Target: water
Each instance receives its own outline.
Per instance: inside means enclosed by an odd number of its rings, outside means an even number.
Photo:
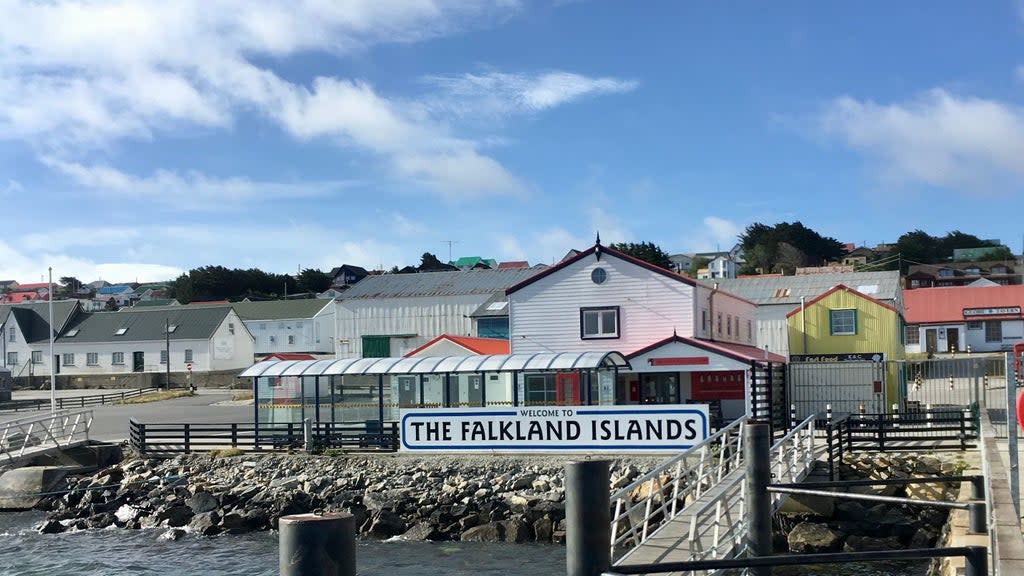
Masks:
[[[258,533],[209,538],[188,535],[177,541],[163,541],[158,538],[165,529],[131,530],[115,528],[46,535],[35,532],[31,527],[45,517],[41,512],[0,513],[0,576],[147,576],[216,575],[278,576],[278,546],[276,533]],[[426,574],[465,575],[510,575],[533,576],[565,573],[565,550],[562,546],[489,543],[359,542],[357,546],[357,564],[360,575],[419,576]]]

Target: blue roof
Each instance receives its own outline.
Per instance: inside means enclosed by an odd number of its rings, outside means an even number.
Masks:
[[[108,295],[119,294],[128,292],[133,291],[131,287],[127,285],[113,285],[100,288],[97,292],[97,294],[102,295]]]

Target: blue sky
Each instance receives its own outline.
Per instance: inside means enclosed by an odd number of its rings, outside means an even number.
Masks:
[[[442,257],[468,255],[546,263],[593,242],[654,241],[670,253],[729,248],[746,225],[796,220],[839,241],[873,245],[917,228],[939,236],[955,228],[1022,249],[1024,199],[1024,2],[846,2],[600,1],[464,0],[228,1],[0,2],[0,198],[5,216],[0,241],[0,278],[36,282],[52,265],[55,275],[116,281],[159,280],[199,266],[257,267],[278,273],[350,263],[370,267],[416,264],[425,250]]]

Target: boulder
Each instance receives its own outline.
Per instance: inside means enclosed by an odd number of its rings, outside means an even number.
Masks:
[[[380,510],[375,516],[372,521],[368,532],[375,537],[388,538],[402,534],[407,530],[406,522],[397,514],[388,510]]]
[[[420,522],[415,525],[404,533],[399,536],[400,539],[414,541],[434,541],[443,539],[443,536],[434,526],[427,522]]]
[[[195,533],[205,536],[211,536],[220,533],[221,528],[217,525],[220,519],[219,515],[214,511],[200,513],[195,515],[189,523],[189,529]]]
[[[870,551],[893,550],[902,549],[899,539],[893,536],[881,538],[867,536],[853,535],[849,535],[846,539],[843,545],[843,552],[859,552]]]
[[[533,541],[533,536],[531,526],[521,519],[516,518],[500,522],[504,527],[505,534],[504,538],[506,542],[517,543],[523,543]]]
[[[545,515],[544,517],[538,518],[533,524],[533,529],[536,541],[546,543],[552,540],[553,525],[551,519]]]
[[[176,541],[183,537],[186,533],[185,531],[179,528],[171,528],[161,534],[158,538],[159,540],[170,541]]]
[[[183,505],[173,505],[159,512],[156,516],[156,523],[166,523],[167,526],[174,527],[179,527],[186,526],[194,515],[191,509]]]
[[[66,527],[61,522],[54,520],[47,520],[37,527],[37,532],[44,534],[54,534],[66,531]]]
[[[219,505],[217,498],[208,492],[204,491],[199,491],[186,500],[186,505],[196,514],[206,513],[217,509]]]
[[[827,525],[805,521],[795,526],[788,536],[787,541],[790,552],[798,554],[829,552],[838,550],[842,542],[844,535],[831,529]]]
[[[464,541],[487,542],[500,542],[504,540],[504,527],[501,523],[494,522],[470,528],[461,534],[460,540]]]

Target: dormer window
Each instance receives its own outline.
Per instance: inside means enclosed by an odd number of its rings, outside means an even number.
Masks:
[[[114,334],[118,336],[123,335],[127,332],[128,328],[127,327],[123,327],[118,329]]]
[[[971,267],[973,268],[965,268],[964,270],[964,274],[970,276],[975,276],[980,275],[980,269],[975,267]]]
[[[166,331],[168,333],[174,333],[178,327],[178,325],[172,324],[171,324],[167,326]]]
[[[79,329],[73,329],[68,331],[65,335],[67,337],[74,337],[78,335],[80,331]]]
[[[951,269],[945,268],[938,270],[938,275],[941,277],[953,277],[955,272]]]

